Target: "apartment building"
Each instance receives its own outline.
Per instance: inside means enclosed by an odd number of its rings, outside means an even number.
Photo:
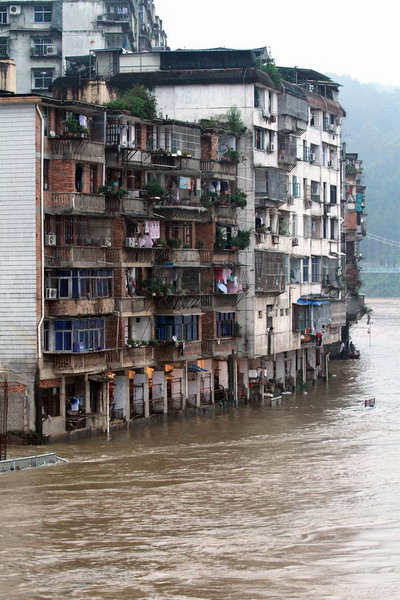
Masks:
[[[244,196],[237,194],[236,162],[222,149],[236,137],[228,131],[170,119],[144,121],[127,114],[108,112],[101,106],[77,100],[24,95],[0,96],[2,240],[1,292],[5,317],[2,327],[0,362],[9,382],[9,428],[17,430],[35,430],[53,436],[74,435],[92,430],[105,430],[110,422],[125,423],[131,419],[209,405],[236,387],[236,364],[238,335],[237,304],[247,292],[243,284],[237,248],[215,240],[238,232],[237,217]]]
[[[167,47],[167,38],[160,18],[156,15],[154,3],[150,0],[98,0],[92,3],[85,0],[74,0],[70,1],[52,0],[42,2],[23,0],[15,4],[9,0],[0,3],[0,59],[13,59],[17,66],[17,93],[33,93],[49,95],[49,88],[53,80],[65,72],[65,58],[70,56],[69,69],[74,66],[74,57],[88,55],[93,49],[118,48],[125,52],[137,51],[148,52],[153,49],[162,50]],[[90,71],[90,60],[88,56],[86,67]]]
[[[239,213],[239,227],[252,232],[250,247],[239,252],[239,261],[246,269],[249,292],[239,304],[239,320],[243,330],[239,345],[239,396],[248,397],[250,389],[260,389],[257,382],[272,379],[286,385],[313,379],[325,371],[325,359],[332,345],[340,340],[340,328],[345,321],[345,302],[342,292],[343,263],[340,242],[342,218],[340,212],[341,184],[341,121],[345,114],[338,101],[338,85],[322,74],[306,69],[280,69],[281,82],[274,82],[263,66],[271,62],[267,50],[262,48],[251,51],[222,50],[171,52],[153,55],[145,67],[138,56],[121,56],[118,71],[109,84],[119,90],[128,88],[134,82],[150,86],[156,95],[160,112],[176,118],[200,120],[219,113],[224,115],[233,105],[239,109],[245,128],[244,133],[238,137],[235,149],[243,159],[238,162],[238,185],[247,195],[247,207]]]
[[[133,419],[211,405],[218,401],[262,398],[274,388],[297,389],[325,374],[330,352],[341,343],[341,328],[346,326],[346,299],[343,276],[346,269],[343,224],[349,204],[342,201],[341,121],[345,114],[338,101],[338,85],[322,74],[302,69],[281,69],[281,82],[265,66],[270,59],[265,48],[251,51],[170,52],[126,55],[118,51],[100,51],[95,59],[101,73],[105,64],[114,64],[115,74],[108,83],[101,78],[62,77],[52,85],[53,97],[11,96],[0,98],[0,115],[5,134],[27,125],[27,138],[8,136],[1,148],[7,164],[16,165],[23,182],[11,207],[8,199],[15,180],[9,169],[2,169],[3,250],[10,260],[4,263],[2,282],[9,322],[1,339],[0,362],[12,382],[13,427],[36,429],[52,436],[82,433]],[[102,103],[137,84],[151,86],[158,101],[158,119],[144,121],[127,112],[106,110]],[[10,285],[22,264],[21,279]],[[350,220],[345,238],[351,243]]]

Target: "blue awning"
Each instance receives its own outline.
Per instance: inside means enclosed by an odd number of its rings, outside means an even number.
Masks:
[[[296,301],[297,306],[298,305],[306,305],[319,306],[329,304],[331,303],[327,300],[316,300],[300,298]]]
[[[208,372],[208,370],[195,365],[188,365],[187,369],[189,370],[187,371],[198,372]]]

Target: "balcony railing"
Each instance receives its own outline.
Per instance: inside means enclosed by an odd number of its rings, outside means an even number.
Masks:
[[[45,249],[45,267],[67,267],[80,266],[95,267],[106,266],[109,264],[114,264],[120,262],[120,250],[106,247],[87,247],[83,246],[51,247],[47,246]]]
[[[46,316],[63,316],[67,315],[71,317],[75,316],[111,314],[114,310],[114,298],[104,298],[88,299],[62,299],[47,301],[45,309]]]
[[[47,138],[50,145],[51,152],[56,155],[60,155],[64,157],[73,157],[75,158],[81,156],[87,160],[104,161],[104,144],[102,143],[91,141],[87,138],[87,134],[76,134],[76,137],[65,137]]]
[[[200,167],[203,177],[209,177],[213,179],[217,179],[226,177],[235,179],[236,175],[237,165],[226,161],[202,160],[200,162]]]
[[[110,368],[120,368],[122,367],[127,368],[131,367],[142,368],[152,364],[154,361],[154,347],[147,345],[134,348],[126,348],[110,351],[108,353],[108,362]]]
[[[170,342],[160,343],[154,347],[155,351],[155,361],[164,361],[177,362],[185,360],[197,360],[201,358],[202,354],[202,341],[189,341],[187,342],[176,342],[178,343]]]
[[[153,299],[146,297],[127,297],[123,298],[115,298],[115,305],[116,309],[123,315],[130,315],[148,313],[153,313]]]
[[[107,351],[95,351],[95,352],[67,354],[68,353],[44,353],[44,366],[50,368],[55,372],[71,372],[69,373],[83,372],[94,369],[104,370],[108,367],[107,360]]]
[[[232,352],[237,350],[237,338],[218,338],[220,339],[207,340],[203,340],[201,349],[203,357],[216,357],[221,356],[226,357],[233,353]]]
[[[50,212],[54,214],[68,213],[85,214],[105,214],[105,199],[103,195],[92,194],[72,193],[65,192],[67,193],[53,193],[49,194],[45,193],[44,198],[46,212]]]

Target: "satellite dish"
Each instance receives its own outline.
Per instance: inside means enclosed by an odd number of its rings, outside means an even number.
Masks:
[[[178,340],[177,336],[173,335],[175,336],[172,336],[172,341],[177,342]]]
[[[48,133],[48,136],[52,138],[54,138],[56,136],[56,132],[54,130],[50,130]]]
[[[182,154],[183,153],[179,150],[177,150],[177,156],[181,156]]]

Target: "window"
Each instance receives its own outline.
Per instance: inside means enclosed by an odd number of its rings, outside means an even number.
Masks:
[[[104,349],[104,345],[105,323],[104,319],[93,319],[73,320],[54,320],[54,351],[79,352],[83,352],[87,351],[100,350]]]
[[[294,198],[300,198],[301,196],[301,185],[298,181],[297,176],[293,176],[292,189],[292,194]]]
[[[265,149],[265,130],[261,128],[254,128],[254,146],[256,149],[263,150]]]
[[[90,165],[89,173],[90,179],[89,185],[90,191],[91,194],[95,194],[97,191],[98,187],[97,182],[97,178],[98,170],[97,165]]]
[[[306,238],[310,238],[311,236],[311,216],[305,215],[303,217],[303,236]]]
[[[33,38],[33,54],[36,56],[41,56],[52,55],[54,52],[53,47],[53,43],[51,38],[43,38],[39,37],[37,38]]]
[[[254,89],[254,107],[263,109],[264,107],[265,109],[265,98],[264,91],[262,88],[255,86]]]
[[[8,22],[7,7],[5,6],[0,6],[0,24],[7,24]]]
[[[86,298],[99,298],[112,297],[113,283],[113,273],[111,269],[68,269],[59,271],[53,276],[51,274],[48,280],[50,288],[56,288],[58,298],[62,299],[75,298],[73,299]]]
[[[0,58],[8,58],[9,56],[9,39],[7,38],[0,38]],[[0,25],[1,23],[1,12],[0,14]]]
[[[216,315],[216,333],[217,337],[233,337],[235,334],[235,325],[236,321],[234,312],[229,312],[225,313],[217,312]]]
[[[42,413],[45,417],[49,416],[53,417],[60,416],[60,387],[55,387],[53,388],[48,388],[42,389]]]
[[[158,315],[156,322],[156,337],[161,340],[171,340],[174,335],[179,341],[190,341],[199,339],[199,315],[184,315],[180,316],[174,315],[169,316],[165,315]]]
[[[303,282],[306,283],[309,281],[309,257],[304,257],[303,260]]]
[[[32,89],[48,89],[53,81],[54,75],[54,70],[52,69],[45,70],[39,69],[32,69]]]
[[[51,23],[52,17],[52,9],[51,4],[39,4],[34,6],[34,23]]]
[[[316,256],[312,256],[311,258],[312,282],[314,283],[318,283],[320,279],[319,274],[319,267],[320,257]]]
[[[330,203],[333,204],[337,204],[337,187],[333,185],[331,185],[330,188]]]
[[[113,34],[106,34],[106,49],[122,48],[127,50],[131,49],[130,48],[129,42],[126,34],[117,33]]]

